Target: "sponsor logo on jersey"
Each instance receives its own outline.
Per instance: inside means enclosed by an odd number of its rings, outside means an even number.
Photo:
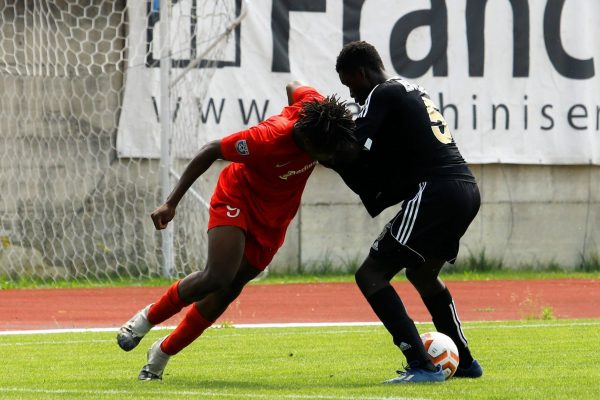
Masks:
[[[277,168],[280,168],[285,166],[291,163],[289,160],[288,162],[278,163],[275,164],[276,169]]]
[[[287,180],[290,176],[293,176],[301,174],[309,170],[317,164],[317,162],[315,161],[311,163],[306,165],[300,169],[298,170],[290,170],[284,174],[279,176],[279,178],[283,180]]]
[[[238,140],[235,145],[236,149],[237,152],[241,155],[249,155],[249,151],[247,143],[247,141],[242,139],[243,140]]]

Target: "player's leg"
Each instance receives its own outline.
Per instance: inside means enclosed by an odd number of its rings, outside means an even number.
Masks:
[[[196,274],[183,280],[180,286],[182,295],[186,291],[186,298],[197,298],[196,302],[190,308],[185,317],[173,332],[164,339],[157,341],[148,352],[148,362],[140,372],[139,379],[143,380],[160,379],[170,356],[176,354],[195,340],[225,311],[228,306],[241,292],[244,286],[255,277],[270,263],[278,248],[277,244],[282,243],[285,232],[285,227],[275,230],[274,234],[270,235],[255,229],[254,232],[260,236],[260,242],[254,235],[248,234],[243,235],[244,244],[231,242],[236,238],[240,240],[235,229],[225,229],[233,227],[215,227],[209,231],[209,241],[208,274]],[[226,271],[224,275],[232,278],[228,279],[213,279],[214,275],[209,273],[216,268],[220,268],[215,271]],[[235,275],[231,275],[232,268],[227,267],[238,261]],[[237,255],[231,259],[232,254]]]
[[[148,362],[142,369],[139,375],[139,380],[149,380],[160,379],[171,356],[175,355],[194,341],[224,312],[231,302],[236,299],[246,284],[257,276],[262,271],[253,267],[244,259],[235,277],[228,286],[208,294],[190,307],[184,318],[178,325],[175,330],[166,337],[155,342],[148,352]]]
[[[239,295],[246,284],[257,276],[261,271],[251,265],[244,259],[236,275],[228,285],[206,295],[199,301],[195,302],[179,325],[162,343],[161,348],[167,355],[175,355],[201,335],[204,330],[213,324],[216,320]]]
[[[409,316],[400,298],[394,288],[390,285],[390,280],[401,270],[404,265],[416,262],[415,255],[408,251],[400,249],[395,238],[391,234],[391,228],[398,218],[402,219],[403,209],[394,220],[386,225],[382,233],[374,243],[369,255],[358,270],[355,276],[357,285],[375,313],[392,336],[394,344],[399,347],[406,358],[408,365],[407,370],[398,377],[386,382],[393,383],[401,383],[431,381],[444,381],[444,376],[441,369],[437,370],[428,356],[414,322]]]
[[[459,351],[460,363],[456,376],[464,376],[477,377],[482,375],[482,370],[478,363],[473,360],[467,340],[462,330],[461,324],[452,295],[438,275],[446,260],[454,260],[458,253],[460,239],[477,213],[480,205],[480,195],[476,184],[462,181],[429,182],[423,193],[415,224],[411,233],[405,241],[406,245],[425,255],[422,264],[406,270],[407,277],[420,294],[431,315],[437,330],[449,336],[455,343]]]
[[[417,268],[407,268],[406,273],[407,278],[418,291],[424,303],[431,315],[432,319],[437,331],[445,334],[453,340],[459,351],[459,368],[464,369],[470,368],[474,361],[469,348],[468,342],[464,334],[459,316],[453,299],[449,290],[438,275],[445,261],[440,259],[430,258],[422,265]]]
[[[222,289],[227,287],[232,283],[238,272],[243,260],[246,236],[243,230],[235,226],[219,226],[208,230],[208,255],[206,268],[202,271],[195,272],[189,275],[182,280],[179,285],[179,294],[182,299],[188,303],[199,301],[208,294]]]
[[[180,311],[190,303],[181,299],[178,289],[181,279],[171,285],[163,295],[155,302],[148,305],[143,309],[139,311],[128,321],[121,327],[118,333],[117,338],[118,345],[125,351],[129,351],[136,347],[143,338],[154,326],[163,322]]]
[[[355,278],[359,288],[375,313],[391,335],[395,345],[399,347],[406,358],[409,366],[435,370],[435,366],[431,362],[423,345],[418,331],[413,320],[409,317],[402,301],[390,283],[391,278],[401,269],[397,266],[384,263],[368,256],[356,273]]]
[[[165,321],[182,310],[186,306],[212,292],[217,291],[229,285],[235,276],[243,258],[245,242],[245,232],[237,226],[218,226],[208,230],[208,252],[207,263],[204,270],[195,272],[176,282],[169,287],[163,296],[140,311],[125,324],[121,328],[117,336],[117,341],[122,350],[129,351],[136,347],[141,340],[152,327]]]

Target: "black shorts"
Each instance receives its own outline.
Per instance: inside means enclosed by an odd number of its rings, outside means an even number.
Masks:
[[[471,182],[454,180],[455,181],[439,181],[423,182],[419,184],[418,190],[413,197],[404,201],[400,211],[385,227],[370,249],[370,256],[375,259],[396,264],[403,267],[413,267],[421,265],[428,258],[440,258],[451,263],[455,261],[459,248],[459,241],[478,212],[480,205],[480,194],[476,183]]]

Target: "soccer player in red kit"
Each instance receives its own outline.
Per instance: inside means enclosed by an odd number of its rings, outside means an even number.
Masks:
[[[170,286],[163,296],[137,313],[120,328],[117,338],[118,345],[125,351],[131,351],[152,327],[161,323],[192,303],[184,318],[172,333],[154,343],[149,350],[147,363],[138,375],[140,380],[162,379],[164,369],[169,359],[191,343],[222,314],[247,283],[265,269],[283,243],[287,227],[297,212],[305,185],[317,162],[295,143],[302,136],[329,135],[330,131],[353,129],[354,125],[351,114],[335,96],[325,98],[312,87],[293,80],[286,88],[289,104],[281,112],[250,128],[209,143],[203,147],[186,168],[167,200],[150,215],[157,230],[164,229],[174,217],[177,205],[190,186],[219,158],[232,162],[222,170],[210,203],[208,230],[208,254],[205,268],[189,275]]]

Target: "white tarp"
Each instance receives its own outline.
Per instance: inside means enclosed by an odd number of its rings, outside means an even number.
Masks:
[[[336,93],[350,101],[347,88],[340,84],[335,69],[335,60],[345,41],[364,39],[377,47],[390,75],[400,75],[425,87],[446,118],[463,155],[471,163],[570,164],[600,163],[600,1],[582,0],[412,0],[255,0],[248,3],[248,13],[236,34],[232,36],[222,57],[223,66],[215,71],[206,94],[194,82],[201,82],[202,67],[192,71],[181,84],[185,88],[172,106],[175,121],[194,115],[202,117],[174,140],[175,152],[193,154],[202,143],[245,128],[280,110],[286,102],[284,86],[292,79],[304,80],[326,94]],[[158,48],[158,24],[154,26],[153,39],[149,44],[147,5],[140,0],[129,3],[128,67],[123,108],[119,126],[117,145],[121,157],[159,157],[160,131],[158,116],[160,93],[160,68],[147,66],[146,48]],[[173,5],[174,14],[189,14],[195,0],[181,0]],[[184,35],[190,31],[181,18],[170,35]],[[186,62],[175,61],[172,76],[177,76]],[[185,61],[186,53],[178,51],[174,58]],[[181,101],[181,97],[194,97],[200,101]]]

